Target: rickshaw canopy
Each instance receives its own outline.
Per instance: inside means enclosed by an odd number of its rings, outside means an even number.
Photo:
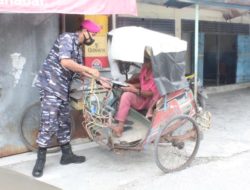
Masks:
[[[109,32],[110,40],[110,50],[109,55],[111,60],[118,60],[126,62],[130,62],[142,64],[144,61],[144,53],[146,49],[150,57],[153,66],[153,70],[155,82],[161,95],[164,95],[169,93],[180,89],[187,85],[185,77],[185,55],[187,48],[187,42],[180,39],[176,37],[141,27],[133,26],[126,27],[121,27],[113,30]]]

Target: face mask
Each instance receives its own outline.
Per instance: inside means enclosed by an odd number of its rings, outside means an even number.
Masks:
[[[83,43],[88,46],[92,45],[95,41],[91,36],[87,30],[89,36],[88,40],[85,35],[85,37]]]

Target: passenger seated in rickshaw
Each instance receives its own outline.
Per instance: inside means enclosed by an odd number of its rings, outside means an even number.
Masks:
[[[152,64],[150,58],[146,57],[144,59],[144,63],[141,69],[140,73],[137,74],[127,81],[128,85],[127,87],[121,87],[124,91],[122,95],[121,96],[119,106],[115,118],[118,122],[117,126],[112,126],[112,128],[114,135],[118,137],[122,136],[122,135],[124,128],[124,124],[128,115],[130,108],[131,107],[137,110],[149,109],[146,115],[146,117],[152,117],[153,111],[153,104],[158,100],[160,96],[155,83],[154,80],[152,68]]]

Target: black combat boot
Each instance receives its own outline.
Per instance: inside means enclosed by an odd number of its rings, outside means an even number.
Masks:
[[[46,154],[47,150],[48,149],[44,148],[39,147],[37,154],[37,159],[35,165],[33,169],[32,174],[35,177],[41,177],[43,175],[43,171],[46,160]]]
[[[60,164],[64,165],[72,163],[82,163],[86,161],[84,160],[86,160],[84,156],[78,156],[74,154],[73,153],[71,147],[72,146],[68,143],[64,145],[61,145],[62,155],[60,162]]]

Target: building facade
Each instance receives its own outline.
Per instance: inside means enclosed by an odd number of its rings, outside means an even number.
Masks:
[[[205,86],[216,86],[241,83],[250,82],[250,65],[249,56],[250,49],[249,45],[250,39],[250,14],[245,10],[237,10],[220,7],[204,6],[200,6],[199,15],[199,53],[198,76]],[[162,5],[156,5],[145,3],[138,3],[138,17],[131,17],[117,16],[117,27],[131,25],[140,26],[177,36],[187,41],[188,45],[186,64],[186,73],[190,74],[194,72],[194,42],[195,20],[195,9],[194,5],[181,8],[173,8]]]

